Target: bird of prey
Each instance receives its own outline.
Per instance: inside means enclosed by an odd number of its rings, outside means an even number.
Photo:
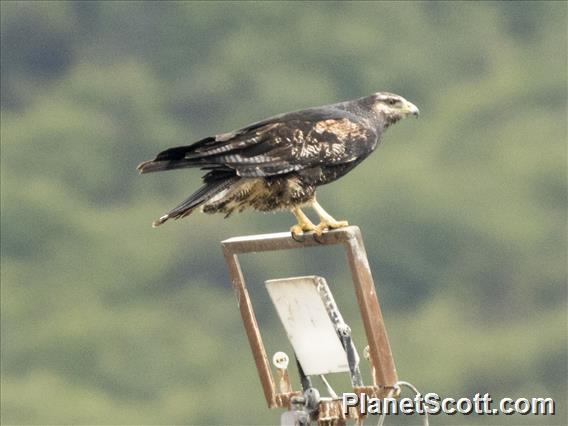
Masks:
[[[195,167],[207,172],[202,176],[203,186],[176,207],[154,222],[154,228],[169,220],[186,217],[198,208],[205,213],[224,213],[225,217],[251,207],[259,211],[290,210],[298,221],[291,229],[293,236],[311,231],[319,235],[325,230],[348,226],[347,221],[338,221],[325,211],[316,200],[316,188],[334,181],[343,176],[359,164],[375,150],[384,131],[390,126],[406,116],[420,114],[417,107],[399,95],[383,92],[379,92],[362,98],[278,115],[246,126],[240,129],[207,137],[190,145],[171,148],[161,152],[152,160],[141,163],[138,167],[140,173]],[[305,207],[313,207],[321,222],[315,226],[301,209]]]

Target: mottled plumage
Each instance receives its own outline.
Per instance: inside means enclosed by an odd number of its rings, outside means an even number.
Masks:
[[[377,146],[383,132],[387,127],[409,114],[418,115],[418,108],[398,95],[386,93],[377,93],[360,99],[278,115],[234,131],[205,138],[191,145],[172,148],[159,153],[154,160],[142,163],[137,167],[141,173],[190,167],[198,167],[207,172],[203,177],[204,185],[187,199],[154,223],[156,227],[171,218],[177,219],[191,214],[198,206],[206,213],[222,213],[228,216],[233,212],[251,208],[261,211],[289,209],[297,216],[298,224],[291,231],[298,232],[313,230],[320,233],[323,229],[345,226],[347,222],[337,222],[323,210],[315,200],[315,192],[317,187],[331,182],[345,175],[369,155]],[[314,208],[322,221],[318,227],[314,226],[299,208],[310,205]]]

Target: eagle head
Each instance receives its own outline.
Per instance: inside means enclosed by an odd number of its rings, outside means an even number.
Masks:
[[[386,92],[378,92],[361,99],[361,103],[375,116],[385,123],[386,126],[392,124],[409,115],[419,116],[419,110],[415,105],[398,95]]]

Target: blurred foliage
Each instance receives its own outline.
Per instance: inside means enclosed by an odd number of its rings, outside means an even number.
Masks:
[[[153,231],[149,223],[199,186],[198,170],[139,177],[135,165],[167,147],[183,144],[284,111],[353,98],[384,89],[401,94],[421,107],[422,119],[403,122],[389,130],[379,151],[344,179],[320,191],[319,199],[332,213],[362,227],[400,375],[424,391],[459,397],[487,391],[493,396],[553,396],[559,405],[556,417],[438,417],[439,424],[566,424],[567,333],[566,314],[566,40],[567,3],[563,2],[369,2],[1,2],[2,362],[2,423],[7,424],[277,424],[279,414],[266,409],[223,262],[218,241],[229,236],[287,230],[293,220],[290,214],[264,215],[252,212],[227,219],[197,215]],[[247,258],[245,264],[264,335],[273,345],[288,344],[276,338],[282,331],[262,287],[263,279],[306,273],[325,274],[348,318],[358,319],[341,251],[286,253]]]

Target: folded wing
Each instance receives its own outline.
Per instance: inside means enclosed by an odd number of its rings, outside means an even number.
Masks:
[[[307,110],[274,117],[248,126],[239,130],[206,138],[191,145],[172,148],[159,153],[155,159],[141,164],[138,169],[143,173],[189,167],[200,167],[215,174],[219,172],[244,177],[257,177],[283,174],[323,164],[338,164],[351,162],[373,149],[377,141],[377,135],[365,120],[344,110],[324,108]]]

